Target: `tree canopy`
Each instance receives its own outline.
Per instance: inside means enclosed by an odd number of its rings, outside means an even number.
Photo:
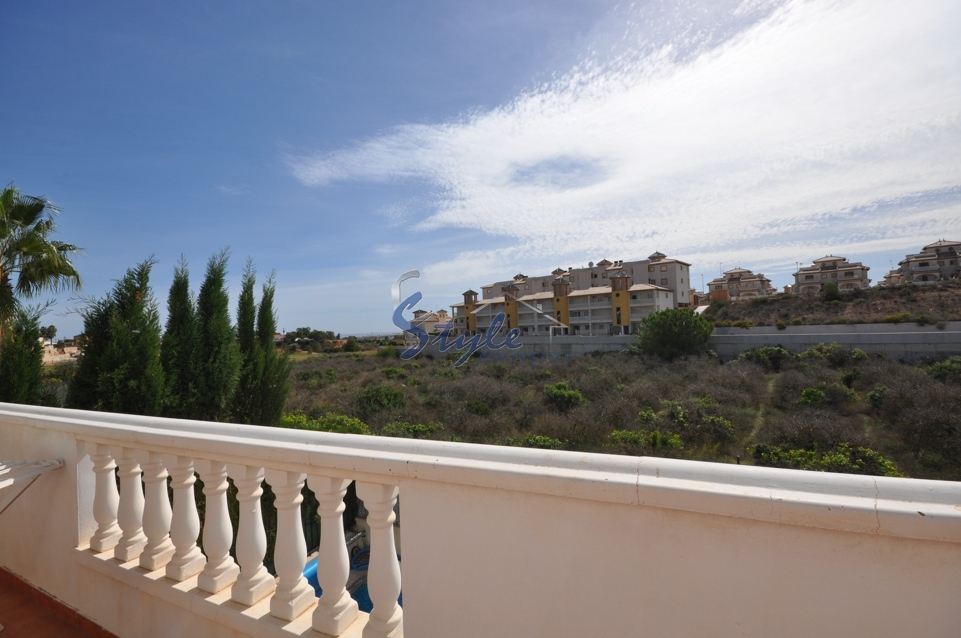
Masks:
[[[643,353],[657,356],[667,360],[673,360],[681,356],[697,354],[704,349],[713,331],[713,322],[689,309],[668,309],[653,313],[642,319],[641,331],[636,337],[636,348]]]
[[[60,212],[51,202],[43,198],[24,195],[11,185],[0,191],[0,328],[12,319],[21,299],[32,298],[43,292],[55,292],[80,289],[81,277],[70,259],[81,250],[77,246],[52,239],[52,235],[56,229],[55,216]]]

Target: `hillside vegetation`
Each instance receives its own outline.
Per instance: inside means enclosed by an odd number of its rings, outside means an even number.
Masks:
[[[629,353],[577,358],[556,367],[524,360],[508,364],[472,360],[458,369],[450,361],[423,357],[403,364],[392,346],[383,348],[378,355],[316,355],[295,364],[285,423],[286,427],[634,455],[652,455],[730,463],[736,462],[807,469],[959,480],[961,476],[961,357],[932,366],[914,366],[834,345],[822,345],[796,357],[779,348],[758,349],[727,365],[710,356],[686,357],[670,362]]]
[[[802,295],[780,294],[773,297],[711,304],[704,315],[713,320],[717,326],[774,326],[858,323],[891,323],[916,322],[922,325],[948,321],[961,321],[961,280],[921,285],[907,284],[891,287],[877,287],[840,293],[836,299],[830,300],[828,295]]]

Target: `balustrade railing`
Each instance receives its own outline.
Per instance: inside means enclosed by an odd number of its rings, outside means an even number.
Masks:
[[[164,453],[149,447],[117,446],[91,441],[85,442],[95,477],[93,514],[98,526],[88,545],[95,553],[111,552],[115,562],[135,562],[150,573],[162,569],[172,585],[196,576],[198,589],[214,594],[229,589],[230,600],[250,608],[269,596],[269,615],[291,622],[312,609],[311,624],[317,633],[340,637],[362,613],[346,589],[350,561],[343,527],[344,498],[351,479],[295,471],[256,463],[236,463],[201,455]],[[393,485],[359,481],[357,491],[369,513],[371,557],[367,583],[373,607],[363,633],[364,638],[395,638],[403,635],[403,612],[398,603],[402,583],[393,529],[399,487]],[[323,592],[319,599],[303,574],[308,559],[301,514],[302,493],[308,479],[317,496],[321,530],[317,576]],[[278,577],[271,576],[264,563],[268,542],[260,504],[264,481],[273,489],[277,511],[276,543],[272,560]],[[233,530],[227,507],[228,476],[236,485],[240,511],[236,540],[236,563],[230,553]],[[205,500],[202,552],[198,544],[202,528],[193,492],[197,473],[202,477]],[[166,488],[169,475],[172,505]]]

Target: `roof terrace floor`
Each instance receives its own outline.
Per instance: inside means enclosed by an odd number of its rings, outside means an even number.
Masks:
[[[4,571],[0,570],[0,598],[0,638],[81,638],[113,636],[92,623],[89,628],[80,626],[86,618],[81,619],[76,612],[9,576]],[[83,629],[90,629],[89,633]]]

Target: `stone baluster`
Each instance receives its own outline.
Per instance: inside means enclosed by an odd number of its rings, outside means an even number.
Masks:
[[[398,603],[401,587],[401,575],[395,547],[393,524],[395,518],[394,507],[397,500],[398,488],[394,486],[357,482],[357,495],[363,502],[368,511],[367,523],[371,531],[371,553],[368,574],[368,588],[373,607],[363,634],[364,638],[399,638],[403,636],[403,612]]]
[[[316,495],[319,504],[318,513],[321,519],[321,535],[317,574],[322,594],[312,618],[313,629],[332,636],[340,636],[358,616],[358,606],[345,589],[349,571],[349,560],[343,526],[344,497],[350,480],[316,476],[310,476],[309,485]]]
[[[203,533],[204,550],[207,555],[207,563],[198,578],[198,588],[211,593],[217,593],[236,582],[240,569],[229,553],[233,532],[227,506],[227,493],[228,486],[226,465],[215,461],[197,460],[196,467],[204,483],[203,491],[206,498],[205,523]]]
[[[173,516],[170,535],[175,551],[171,559],[166,566],[166,577],[178,581],[182,581],[201,572],[206,560],[196,542],[200,531],[200,525],[194,493],[195,476],[193,458],[176,455],[165,456],[170,471],[173,494]]]
[[[277,533],[274,551],[274,563],[278,578],[277,588],[270,602],[270,612],[273,616],[290,621],[304,613],[316,600],[315,592],[303,575],[307,555],[300,508],[303,498],[302,492],[305,482],[306,475],[302,473],[273,470],[267,470],[266,477],[275,495],[275,506],[277,510]]]
[[[111,550],[117,545],[122,533],[117,520],[119,497],[117,489],[115,474],[116,464],[110,452],[110,448],[102,444],[87,444],[91,451],[90,455],[95,475],[95,487],[93,507],[94,518],[99,526],[90,540],[89,545],[94,552],[105,552]]]
[[[143,529],[147,540],[139,559],[140,566],[151,571],[159,569],[168,563],[174,553],[174,547],[169,534],[172,515],[170,502],[167,489],[167,481],[168,473],[158,452],[138,452],[138,459],[141,463],[145,493],[145,500],[143,518]]]
[[[118,520],[122,535],[114,549],[114,558],[122,562],[133,560],[139,556],[147,542],[143,529],[144,494],[141,479],[141,468],[132,448],[118,448],[118,461],[120,485],[120,496]]]
[[[228,468],[238,490],[237,496],[240,507],[240,516],[236,547],[236,554],[240,567],[240,575],[231,588],[231,599],[239,603],[250,606],[261,600],[275,590],[275,582],[263,564],[263,559],[266,552],[266,536],[261,513],[260,498],[263,492],[261,485],[264,478],[264,468],[230,464]]]

